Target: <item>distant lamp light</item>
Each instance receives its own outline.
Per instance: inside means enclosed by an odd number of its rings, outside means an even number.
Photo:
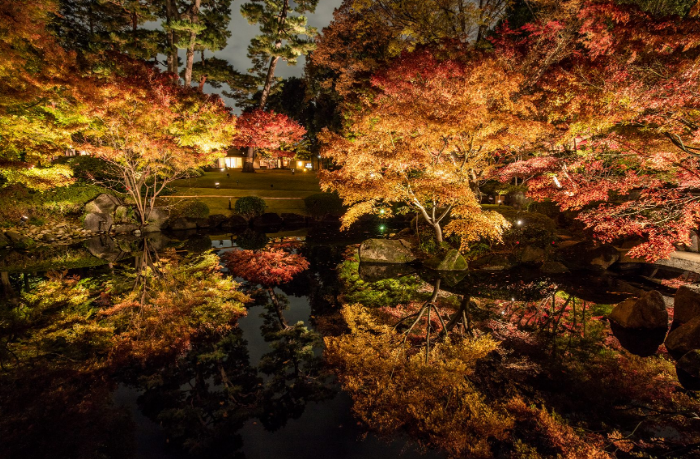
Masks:
[[[384,232],[386,228],[385,225],[380,225],[379,227],[379,231]]]
[[[218,182],[215,183],[215,188],[218,189],[220,188],[220,183]]]
[[[316,158],[321,159],[321,155],[320,154],[316,156],[318,157]]]
[[[381,209],[380,212],[380,214],[385,214],[385,210],[383,209]]]
[[[523,224],[522,220],[517,220],[516,224],[519,226],[521,226]]]

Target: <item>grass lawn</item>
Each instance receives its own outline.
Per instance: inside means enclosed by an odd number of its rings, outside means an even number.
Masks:
[[[206,172],[205,176],[180,180],[173,182],[172,186],[179,188],[183,191],[189,188],[206,188],[215,189],[215,182],[220,182],[220,189],[243,191],[259,190],[264,191],[280,190],[290,192],[289,196],[303,197],[309,194],[321,192],[315,172],[298,172],[293,175],[290,170],[259,170],[255,173],[244,173],[239,170],[230,170],[226,172]],[[310,192],[306,194],[297,195],[293,192]],[[253,195],[249,193],[240,196]]]
[[[177,191],[173,196],[163,198],[164,202],[171,203],[175,199],[197,199],[207,204],[210,210],[210,214],[220,214],[229,215],[228,203],[231,196],[233,205],[237,197],[252,196],[259,196],[266,200],[267,212],[283,213],[288,212],[306,215],[306,210],[303,198],[321,191],[315,173],[311,172],[298,172],[292,176],[291,171],[279,170],[260,170],[253,174],[249,173],[243,173],[239,170],[229,170],[227,178],[227,172],[207,172],[204,176],[176,181],[173,185]],[[218,181],[221,185],[218,189],[214,186]]]

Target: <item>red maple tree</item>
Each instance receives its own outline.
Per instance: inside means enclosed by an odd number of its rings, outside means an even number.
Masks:
[[[696,64],[700,54],[700,20],[692,14],[685,16],[655,16],[634,5],[607,1],[591,3],[572,0],[559,3],[539,20],[514,31],[505,27],[496,43],[498,51],[507,56],[525,74],[529,92],[537,99],[541,112],[556,128],[547,142],[532,150],[532,157],[506,167],[497,174],[505,182],[517,176],[527,182],[530,196],[538,200],[551,199],[563,209],[580,211],[579,217],[600,241],[607,242],[630,237],[640,240],[628,255],[653,261],[668,256],[675,248],[673,243],[688,242],[689,232],[700,224],[700,178],[698,171],[700,156],[700,70]]]
[[[259,149],[273,157],[293,157],[295,153],[294,148],[303,138],[306,133],[306,129],[287,115],[255,109],[242,114],[238,119],[237,128],[238,132],[234,138],[233,145],[239,148],[246,148],[251,147]]]

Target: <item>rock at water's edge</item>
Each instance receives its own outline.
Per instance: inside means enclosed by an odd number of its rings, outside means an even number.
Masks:
[[[428,260],[424,263],[426,266],[437,271],[463,271],[467,269],[468,265],[466,261],[459,251],[451,248],[443,258],[435,258]]]
[[[679,356],[694,350],[700,349],[700,317],[696,317],[685,324],[675,329],[668,334],[665,344],[670,353]]]
[[[688,322],[694,318],[700,316],[700,293],[682,285],[677,291],[674,297],[674,320],[680,323],[684,323]]]
[[[629,298],[615,306],[608,318],[624,328],[639,329],[659,329],[668,328],[668,313],[662,295],[657,291],[650,291],[638,298]]]
[[[410,249],[410,244],[404,240],[370,239],[363,242],[360,247],[359,252],[360,261],[367,263],[407,263],[417,260]]]

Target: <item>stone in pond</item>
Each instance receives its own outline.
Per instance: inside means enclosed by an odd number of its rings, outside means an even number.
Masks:
[[[368,239],[361,244],[359,251],[359,257],[361,262],[368,263],[382,263],[397,264],[414,262],[416,258],[411,251],[411,247],[410,243],[404,240],[374,239]]]
[[[700,315],[700,293],[685,286],[681,286],[677,291],[674,297],[674,321],[678,322],[682,324],[687,322]]]
[[[154,207],[148,216],[147,220],[147,224],[141,230],[143,234],[158,232],[162,229],[166,227],[169,217],[168,211],[162,208],[158,207]]]
[[[426,266],[437,271],[463,271],[467,269],[468,265],[466,261],[459,251],[455,249],[452,249],[447,252],[445,256],[441,258],[436,257],[428,260],[424,263]]]
[[[700,317],[695,317],[695,318],[675,329],[671,331],[668,335],[665,343],[668,350],[673,356],[681,356],[693,350],[700,349]]]
[[[668,329],[668,313],[662,295],[657,291],[651,291],[644,294],[639,298],[629,298],[615,306],[608,318],[624,328],[637,329]]]

